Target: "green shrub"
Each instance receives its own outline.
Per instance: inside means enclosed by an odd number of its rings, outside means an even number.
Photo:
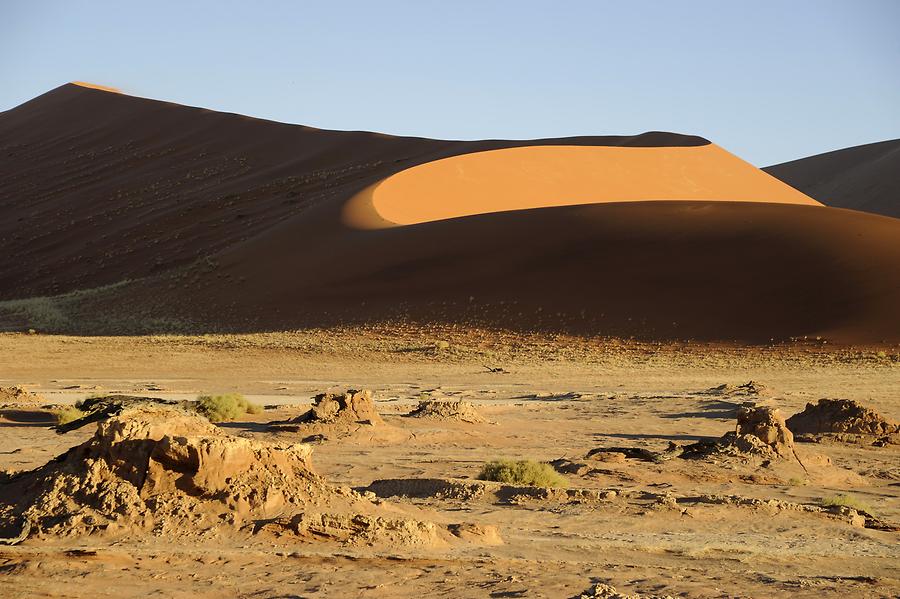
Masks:
[[[477,478],[481,480],[495,481],[510,484],[535,486],[540,487],[555,487],[566,486],[566,479],[554,470],[549,464],[527,460],[497,460],[485,464]]]
[[[63,407],[53,410],[52,413],[56,419],[59,425],[65,424],[76,420],[83,417],[85,413],[76,407]]]
[[[214,396],[206,395],[198,397],[195,408],[197,412],[205,416],[212,422],[221,422],[232,421],[246,414],[257,414],[261,412],[261,407],[246,400],[241,394],[235,393]]]
[[[845,494],[836,495],[825,497],[820,500],[821,505],[825,507],[846,507],[854,509],[860,512],[865,512],[871,514],[871,508],[863,501],[851,495]]]

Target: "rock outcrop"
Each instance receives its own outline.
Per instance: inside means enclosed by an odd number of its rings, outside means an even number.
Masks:
[[[176,406],[139,404],[99,422],[94,437],[35,470],[15,473],[0,479],[0,539],[20,541],[24,537],[91,535],[215,536],[226,533],[291,535],[299,540],[322,540],[342,543],[442,545],[456,537],[448,526],[409,516],[399,506],[378,505],[349,488],[332,486],[312,469],[310,445],[301,443],[271,443],[229,435],[197,414]]]
[[[832,399],[822,398],[816,404],[808,403],[804,411],[789,418],[785,423],[794,434],[803,436],[803,440],[815,440],[828,439],[847,442],[870,442],[880,445],[889,443],[900,444],[900,424],[892,421],[853,400],[845,399]]]

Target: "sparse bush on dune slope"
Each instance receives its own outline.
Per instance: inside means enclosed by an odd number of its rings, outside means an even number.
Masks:
[[[239,393],[229,393],[220,395],[206,395],[198,397],[196,411],[206,417],[212,422],[223,422],[232,421],[246,414],[257,414],[261,412],[261,407],[248,401]]]
[[[485,464],[477,478],[481,480],[495,481],[508,484],[525,485],[543,487],[559,487],[566,486],[566,479],[554,470],[552,466],[548,464],[529,460],[497,460]]]

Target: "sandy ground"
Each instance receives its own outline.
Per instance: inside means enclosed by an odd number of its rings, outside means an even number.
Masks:
[[[596,463],[592,473],[566,475],[570,489],[616,490],[616,497],[600,501],[397,498],[435,516],[499,527],[504,545],[390,549],[279,542],[253,537],[196,542],[140,537],[108,541],[94,537],[37,541],[0,549],[0,595],[7,597],[400,597],[573,597],[602,581],[624,592],[694,597],[896,597],[900,592],[898,533],[856,526],[836,514],[799,511],[790,505],[818,505],[822,498],[846,492],[865,504],[883,522],[900,523],[900,448],[798,443],[798,455],[812,464],[814,454],[829,456],[834,465],[806,476],[794,464],[752,469],[689,461]],[[816,346],[745,349],[648,345],[510,336],[480,332],[383,333],[372,331],[238,336],[97,338],[0,334],[0,385],[20,384],[43,395],[48,404],[67,404],[95,393],[117,392],[189,399],[200,393],[238,391],[269,408],[250,420],[226,425],[235,434],[272,437],[260,423],[299,413],[317,391],[348,388],[371,388],[387,427],[316,444],[313,455],[314,466],[332,482],[362,489],[378,479],[475,478],[483,462],[500,457],[579,461],[596,446],[656,449],[721,435],[734,428],[734,409],[742,399],[703,394],[716,385],[760,380],[771,388],[770,400],[789,416],[820,397],[854,398],[896,420],[900,415],[900,362],[894,352],[869,352]],[[48,430],[49,416],[38,409],[5,409],[0,424],[0,468],[20,470],[36,467],[92,434],[87,428],[62,436]],[[424,398],[464,399],[476,405],[488,422],[475,424],[414,419],[402,416]]]

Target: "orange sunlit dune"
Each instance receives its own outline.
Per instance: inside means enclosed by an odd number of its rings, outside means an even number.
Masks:
[[[403,225],[504,211],[584,204],[657,200],[712,200],[820,205],[817,201],[770,176],[714,144],[689,147],[627,147],[543,145],[469,153],[426,163],[400,172],[366,188],[348,203],[345,213],[347,223],[365,228],[384,226],[383,220]]]

